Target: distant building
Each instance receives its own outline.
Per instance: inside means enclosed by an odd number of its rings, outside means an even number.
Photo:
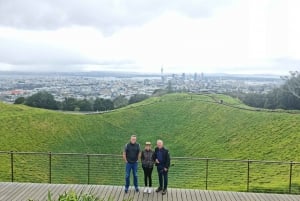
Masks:
[[[196,72],[194,75],[194,81],[197,81],[198,80],[198,76]]]
[[[186,74],[184,73],[182,73],[182,80],[186,80]]]

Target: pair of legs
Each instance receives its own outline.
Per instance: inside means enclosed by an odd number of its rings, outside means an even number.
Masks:
[[[125,191],[127,192],[129,188],[130,182],[130,173],[132,170],[133,174],[134,182],[134,186],[137,192],[138,190],[138,176],[137,174],[138,164],[137,162],[135,163],[126,163],[126,168],[125,185]]]
[[[159,178],[159,189],[164,190],[166,190],[168,185],[168,171],[164,171],[164,169],[158,167],[157,169]]]
[[[152,187],[152,174],[153,168],[151,168],[143,167],[144,175],[144,179],[145,187],[146,187],[148,186],[148,182],[149,183],[149,187]]]

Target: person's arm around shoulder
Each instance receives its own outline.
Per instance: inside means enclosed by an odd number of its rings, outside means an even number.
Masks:
[[[151,152],[151,159],[154,163],[155,162],[155,158],[154,160],[155,156],[155,153],[152,149]]]
[[[155,150],[154,150],[152,155],[152,159],[154,162],[157,158],[156,154],[157,150],[157,148],[155,148]]]
[[[153,154],[153,162],[154,160],[156,167],[159,163],[157,156],[158,148],[155,148],[155,150]]]

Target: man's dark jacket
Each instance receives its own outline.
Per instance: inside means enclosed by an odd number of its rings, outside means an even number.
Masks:
[[[161,167],[169,169],[170,165],[170,155],[168,150],[163,147],[160,151],[162,152],[163,163],[161,164],[156,164],[156,166],[161,166]],[[159,158],[156,157],[158,156],[159,148],[156,147],[153,155],[153,159],[154,161]]]

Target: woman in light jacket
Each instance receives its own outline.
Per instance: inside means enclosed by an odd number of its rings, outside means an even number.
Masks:
[[[151,149],[151,142],[146,142],[145,148],[142,152],[141,156],[142,166],[144,173],[144,178],[145,186],[144,193],[151,193],[152,191],[151,186],[152,188],[152,173],[154,164],[153,157],[153,153],[154,153]]]

